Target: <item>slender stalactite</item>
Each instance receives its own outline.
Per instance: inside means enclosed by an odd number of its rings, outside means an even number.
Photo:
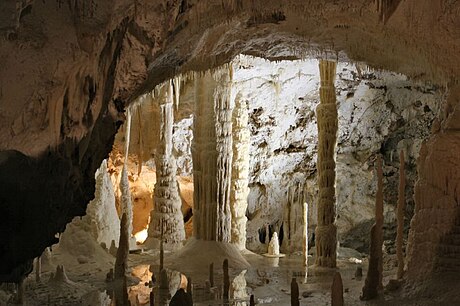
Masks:
[[[155,246],[154,241],[159,239],[162,232],[163,234],[163,240],[166,248],[175,248],[181,245],[182,241],[185,240],[185,232],[182,212],[181,211],[182,202],[180,197],[176,175],[176,162],[172,152],[173,145],[172,141],[174,117],[174,101],[172,81],[167,81],[159,90],[159,113],[160,117],[159,124],[157,128],[159,130],[155,155],[156,175],[157,180],[154,189],[154,208],[151,214],[151,219],[148,232],[150,237],[146,242],[146,246]]]
[[[233,111],[233,156],[232,171],[231,194],[231,204],[232,220],[231,241],[241,250],[245,249],[246,245],[246,227],[247,219],[245,215],[248,204],[247,199],[249,193],[249,189],[248,185],[249,181],[248,177],[249,171],[249,148],[250,132],[248,126],[248,118],[247,101],[243,100],[238,95],[235,100],[235,107]]]
[[[318,208],[317,215],[318,220],[316,230],[316,265],[326,267],[336,267],[337,229],[335,223],[336,216],[335,181],[335,162],[334,158],[338,126],[336,99],[334,83],[336,71],[336,62],[321,60],[319,65],[321,82],[320,93],[320,103],[317,108],[318,142],[318,158],[317,163],[319,190]]]
[[[364,300],[369,300],[378,296],[378,292],[383,288],[382,282],[383,262],[383,254],[382,250],[383,242],[383,178],[382,161],[380,155],[377,158],[377,191],[376,196],[375,219],[375,223],[371,229],[370,253],[369,258],[369,265],[364,287],[363,288],[361,299]]]
[[[396,247],[396,251],[398,262],[397,279],[401,279],[403,275],[404,271],[404,265],[403,242],[404,221],[405,203],[405,160],[404,153],[402,150],[400,153],[399,185],[398,201],[397,214],[397,226]]]
[[[195,78],[195,97],[194,140],[192,147],[192,154],[194,169],[194,236],[199,239],[227,242],[231,242],[231,221],[230,194],[232,163],[232,111],[230,98],[232,74],[231,65],[212,72],[208,71],[201,74]]]

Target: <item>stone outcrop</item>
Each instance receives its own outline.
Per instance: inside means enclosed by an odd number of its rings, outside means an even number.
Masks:
[[[337,138],[338,122],[337,115],[336,96],[334,84],[336,71],[336,62],[321,60],[319,65],[321,82],[320,91],[320,98],[321,102],[317,108],[318,142],[318,155],[317,159],[318,179],[319,190],[316,235],[315,246],[316,244],[316,264],[320,266],[329,267],[336,267],[337,229],[335,224],[336,212],[335,181],[336,174],[335,169],[335,149]]]

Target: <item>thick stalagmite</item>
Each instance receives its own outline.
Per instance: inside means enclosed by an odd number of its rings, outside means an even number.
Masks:
[[[321,60],[319,65],[321,82],[320,93],[320,103],[317,108],[318,142],[318,158],[317,163],[319,190],[318,209],[317,213],[318,223],[316,230],[316,252],[317,250],[316,264],[325,267],[336,267],[337,231],[335,223],[336,214],[335,191],[335,161],[334,159],[337,136],[338,124],[336,98],[334,83],[336,71],[336,62],[331,61]]]
[[[383,254],[382,250],[383,242],[383,178],[382,161],[380,155],[378,155],[376,168],[377,172],[377,191],[376,196],[375,219],[375,223],[371,229],[371,235],[369,261],[369,265],[364,287],[363,288],[361,299],[364,300],[369,300],[377,297],[378,293],[383,287],[382,283],[383,261]]]
[[[249,146],[250,134],[248,126],[248,117],[247,101],[243,100],[238,95],[235,100],[235,107],[233,113],[233,124],[232,128],[233,134],[233,157],[232,170],[231,193],[231,211],[232,215],[231,242],[235,244],[240,250],[245,249],[246,245],[246,227],[247,219],[245,215],[248,204],[247,199],[249,192],[248,182],[249,168]]]
[[[400,156],[399,182],[398,204],[397,209],[397,226],[396,247],[396,251],[398,263],[397,279],[401,279],[403,275],[404,269],[403,239],[404,223],[405,199],[405,166],[404,151],[400,151]]]
[[[206,71],[195,78],[195,95],[194,141],[192,147],[192,153],[194,169],[194,236],[199,239],[226,242],[231,242],[231,221],[230,198],[230,189],[232,165],[232,111],[230,98],[232,73],[231,65],[214,71]]]
[[[130,236],[132,236],[132,225],[133,215],[132,202],[129,184],[129,182],[126,163],[123,165],[120,182],[121,198],[121,211],[122,215],[126,214],[126,222],[127,231],[129,236],[128,239],[130,247],[134,247],[136,243],[134,238]]]
[[[149,238],[145,245],[154,246],[154,242],[159,240],[162,232],[163,234],[163,239],[166,248],[173,248],[180,246],[185,237],[183,217],[181,210],[182,204],[178,188],[178,183],[176,177],[176,162],[172,152],[173,145],[172,141],[174,117],[174,102],[172,81],[170,80],[161,86],[159,90],[159,109],[160,117],[158,129],[157,142],[155,157],[156,173],[156,183],[154,189],[154,208],[151,213],[151,219],[148,232]]]

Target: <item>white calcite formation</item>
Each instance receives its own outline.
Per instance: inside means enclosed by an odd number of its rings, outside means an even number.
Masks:
[[[250,134],[248,126],[248,108],[247,101],[238,96],[235,99],[235,106],[233,112],[233,124],[232,128],[233,136],[233,157],[232,170],[231,193],[231,211],[232,215],[231,242],[235,244],[239,249],[246,249],[246,228],[247,218],[245,214],[247,209],[248,204],[247,199],[249,192],[248,181],[249,183],[249,160]]]
[[[127,168],[125,163],[122,169],[121,177],[119,186],[121,191],[121,215],[126,214],[126,226],[128,235],[128,239],[130,248],[135,247],[136,243],[135,239],[132,236],[132,222],[133,218],[132,201],[129,184]]]
[[[232,75],[232,68],[230,64],[214,71],[207,71],[195,76],[195,101],[194,140],[192,148],[194,179],[194,236],[200,239],[227,242],[231,242],[231,221],[230,198],[230,189],[232,165],[232,111],[230,98]]]
[[[107,171],[107,164],[105,159],[96,173],[96,185],[95,198],[87,205],[86,215],[81,218],[75,218],[71,223],[67,225],[66,229],[60,238],[59,248],[76,257],[82,256],[89,257],[100,254],[99,245],[103,244],[107,249],[111,246],[112,242],[118,246],[120,222],[116,209],[115,200],[115,196],[112,183],[109,175]]]
[[[318,203],[316,235],[315,239],[316,251],[316,264],[320,266],[329,267],[336,267],[336,261],[337,233],[337,228],[335,224],[336,213],[335,180],[336,175],[335,170],[335,160],[334,160],[338,126],[336,96],[334,84],[336,71],[336,62],[321,60],[319,65],[320,69],[321,84],[320,91],[320,98],[321,102],[317,107],[318,141],[318,151],[317,162],[319,193]]]
[[[247,286],[245,275],[247,271],[248,270],[243,270],[234,278],[231,284],[231,295],[234,300],[244,300],[248,298],[247,290],[246,286]],[[236,302],[235,306],[243,306],[247,305],[246,302]]]
[[[278,234],[275,232],[274,232],[269,244],[268,249],[268,254],[273,256],[274,255],[280,255],[279,242],[278,238]]]
[[[183,218],[181,209],[182,203],[178,188],[178,183],[176,179],[176,162],[172,152],[172,141],[174,117],[174,110],[173,87],[172,81],[168,81],[161,86],[158,99],[152,101],[159,103],[159,113],[160,117],[158,121],[159,125],[156,130],[159,130],[155,155],[156,179],[153,198],[154,204],[154,208],[151,213],[151,219],[148,231],[149,237],[146,243],[147,246],[155,240],[162,239],[166,248],[179,246],[185,238],[185,234]]]

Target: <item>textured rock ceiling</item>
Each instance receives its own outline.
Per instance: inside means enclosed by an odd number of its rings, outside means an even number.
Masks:
[[[9,221],[0,224],[0,279],[12,279],[12,268],[19,267],[15,274],[20,276],[27,267],[26,262],[37,255],[54,240],[54,234],[61,231],[74,215],[84,214],[86,205],[94,194],[94,172],[111,149],[114,135],[124,118],[123,107],[163,80],[177,73],[192,70],[202,70],[224,63],[240,52],[274,59],[310,56],[364,62],[373,67],[401,72],[417,79],[432,81],[444,85],[457,84],[460,71],[460,3],[456,1],[434,1],[428,0],[384,1],[386,6],[366,0],[340,0],[318,1],[292,0],[229,0],[136,1],[120,0],[110,1],[76,0],[60,1],[7,0],[0,3],[0,185],[8,187],[0,193],[0,214]]]

